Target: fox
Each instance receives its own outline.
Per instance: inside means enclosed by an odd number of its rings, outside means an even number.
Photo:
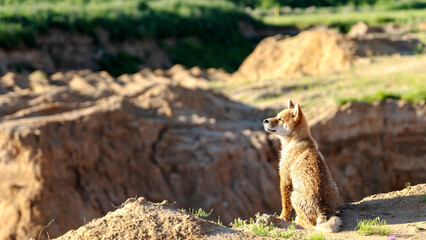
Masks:
[[[319,150],[316,142],[311,135],[306,118],[301,109],[299,104],[294,105],[290,98],[288,101],[288,107],[277,114],[277,116],[262,120],[265,131],[278,137],[281,143],[281,154],[279,164],[280,190],[282,202],[282,211],[278,219],[289,221],[291,210],[294,209],[296,216],[294,222],[298,224],[315,226],[316,230],[326,232],[338,232],[342,223],[340,217],[336,216],[336,211],[340,201],[339,192],[322,155]]]

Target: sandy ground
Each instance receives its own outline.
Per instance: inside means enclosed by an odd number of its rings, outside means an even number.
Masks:
[[[426,239],[426,203],[420,201],[422,196],[426,194],[426,184],[420,184],[402,190],[388,193],[377,194],[367,197],[360,201],[355,203],[349,203],[341,206],[338,214],[341,218],[343,223],[340,233],[323,233],[324,237],[331,240],[364,239],[369,239],[373,240],[386,239],[391,236],[395,236],[398,239]],[[388,226],[391,230],[390,234],[386,236],[374,234],[366,236],[358,234],[356,230],[358,220],[365,219],[374,219],[378,217],[381,220],[385,220]],[[297,229],[298,233],[301,234],[314,231],[313,227],[306,227],[305,225],[304,229]],[[301,228],[303,226],[297,226]]]
[[[158,204],[149,202],[141,198],[128,200],[118,209],[75,230],[70,231],[57,239],[263,239],[253,234],[220,226],[213,222],[194,217],[185,210],[175,209],[173,205],[165,202]],[[363,239],[386,239],[390,236],[395,236],[398,239],[426,239],[426,203],[421,201],[422,196],[426,194],[426,184],[420,184],[403,190],[388,193],[372,195],[359,202],[347,204],[340,207],[339,215],[343,221],[343,225],[341,231],[337,233],[324,233],[325,238],[330,240]],[[389,236],[375,235],[365,236],[358,234],[355,230],[358,219],[373,219],[378,217],[382,220],[386,220],[391,230]],[[314,230],[310,227],[297,226],[297,234],[290,239],[299,239],[310,235]]]
[[[426,194],[426,184],[421,184],[401,190],[389,193],[373,195],[365,198],[359,202],[341,206],[341,212],[343,223],[343,227],[341,232],[337,234],[327,234],[325,238],[330,239],[385,239],[388,237],[375,235],[369,236],[361,236],[353,230],[357,227],[357,220],[362,219],[373,219],[378,217],[382,220],[386,220],[391,230],[391,234],[398,239],[426,239],[426,203],[421,202],[421,197]]]

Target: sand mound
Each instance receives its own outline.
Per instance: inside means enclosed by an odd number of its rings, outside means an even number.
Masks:
[[[236,231],[196,217],[183,210],[179,210],[165,203],[158,204],[147,201],[142,197],[137,199],[129,199],[123,204],[121,208],[109,213],[103,217],[92,221],[76,230],[73,230],[58,238],[62,240],[70,239],[261,239],[251,234]]]
[[[284,38],[279,35],[266,38],[260,42],[252,54],[247,57],[233,77],[235,79],[271,79],[304,74],[314,75],[329,72],[340,71],[348,68],[354,60],[353,43],[347,40],[343,35],[336,33],[324,31],[305,31],[294,37],[290,38]]]
[[[388,30],[384,28],[375,27],[371,27],[364,23],[360,22],[352,28],[349,34],[345,35],[325,30],[318,30],[304,31],[294,37],[286,38],[281,35],[266,38],[260,42],[254,51],[244,61],[238,70],[232,77],[233,80],[260,80],[277,79],[301,75],[315,75],[345,70],[355,63],[361,57],[381,56],[397,54],[404,55],[419,53],[425,49],[424,44],[420,41],[407,35],[401,34],[394,30]]]

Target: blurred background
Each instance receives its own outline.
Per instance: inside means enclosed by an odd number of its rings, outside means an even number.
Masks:
[[[285,107],[289,98],[300,104],[342,195],[342,203],[357,201],[371,194],[401,189],[406,186],[426,182],[426,1],[412,0],[137,0],[0,0],[0,223],[0,239],[25,239],[37,237],[42,228],[55,219],[49,226],[50,237],[57,237],[111,211],[129,197],[142,196],[153,202],[172,201],[180,208],[213,209],[212,218],[228,223],[239,217],[247,219],[257,213],[281,212],[278,175],[279,141],[262,130],[262,119],[273,116]]]

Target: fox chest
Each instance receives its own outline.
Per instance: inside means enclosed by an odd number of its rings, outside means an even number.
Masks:
[[[291,165],[291,161],[292,163],[290,156],[286,155],[284,155],[284,152],[281,152],[281,155],[279,163],[279,170],[280,176],[289,175],[290,173]]]
[[[279,165],[279,172],[281,177],[288,176],[291,174],[291,170],[293,166],[297,162],[299,158],[303,158],[306,154],[306,152],[302,151],[298,151],[298,149],[297,149],[289,147],[287,148],[282,148],[281,153]]]

